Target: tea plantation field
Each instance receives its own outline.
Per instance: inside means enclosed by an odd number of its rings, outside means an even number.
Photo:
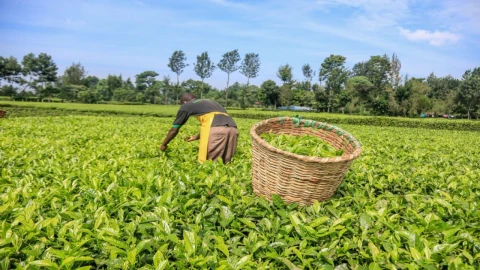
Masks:
[[[187,143],[180,138],[198,131],[196,120],[190,120],[164,154],[158,149],[173,119],[139,116],[64,115],[60,116],[0,118],[0,269],[321,269],[480,269],[480,132],[339,124],[362,142],[364,151],[351,167],[335,196],[329,200],[306,207],[284,204],[278,197],[272,202],[254,196],[251,185],[251,151],[249,129],[258,120],[236,119],[240,131],[239,146],[233,162],[226,165],[208,162],[201,164],[196,162],[197,142]]]
[[[437,118],[430,118],[416,119],[400,117],[365,116],[311,112],[277,111],[265,110],[254,108],[243,110],[236,108],[227,108],[230,115],[236,118],[253,119],[257,119],[261,120],[281,116],[295,116],[299,114],[304,118],[334,124],[348,124],[378,126],[388,126],[412,128],[420,128],[477,131],[480,131],[480,121],[465,120],[459,119],[452,120]],[[57,116],[66,115],[109,115],[134,116],[174,117],[179,107],[178,105],[129,105],[95,104],[61,103],[35,102],[0,101],[0,110],[8,110],[7,117],[22,117],[26,115],[38,116],[39,115]]]

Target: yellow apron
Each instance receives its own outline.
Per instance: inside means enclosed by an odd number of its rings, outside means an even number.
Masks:
[[[228,116],[228,114],[221,112],[212,112],[199,116],[194,116],[198,119],[201,124],[200,133],[200,139],[198,157],[198,162],[202,162],[206,161],[207,157],[208,144],[210,132],[210,129],[215,115],[220,114]]]

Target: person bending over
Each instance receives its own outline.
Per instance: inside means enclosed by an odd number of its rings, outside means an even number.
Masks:
[[[215,161],[221,158],[225,164],[230,162],[236,151],[238,138],[239,135],[235,121],[228,115],[224,107],[212,100],[201,99],[197,99],[195,95],[191,93],[186,93],[180,98],[181,106],[171,128],[168,133],[161,146],[161,150],[165,151],[169,142],[177,135],[181,126],[186,123],[190,116],[194,116],[201,123],[200,134],[184,139],[189,142],[191,141],[200,140],[198,156],[198,161],[202,162],[208,159]]]

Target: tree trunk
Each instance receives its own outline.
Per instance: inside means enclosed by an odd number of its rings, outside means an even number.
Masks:
[[[226,73],[228,74],[227,77],[227,86],[225,90],[225,107],[229,106],[228,105],[228,93],[229,83],[229,79],[230,73]]]
[[[249,78],[248,78],[246,87],[243,92],[243,104],[245,108],[247,108],[246,104],[246,100],[245,100],[248,87],[249,87]]]
[[[202,79],[201,91],[200,95],[201,93],[201,99],[203,99],[203,92],[204,84],[204,80]]]
[[[177,86],[176,93],[176,98],[175,102],[176,102],[180,99],[178,99],[179,91],[179,75],[177,72],[177,81],[176,88]]]

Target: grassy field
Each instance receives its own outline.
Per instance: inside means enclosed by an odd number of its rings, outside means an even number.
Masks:
[[[180,137],[198,132],[198,125],[193,119],[185,126],[166,152],[159,151],[159,146],[173,121],[172,117],[72,115],[40,116],[0,118],[0,259],[0,269],[95,269],[100,268],[125,269],[411,269],[478,269],[480,265],[480,181],[480,149],[479,132],[351,125],[339,125],[361,141],[364,151],[351,167],[339,189],[332,199],[306,207],[285,204],[278,200],[270,202],[253,194],[251,184],[251,149],[248,131],[256,119],[236,119],[240,132],[239,146],[233,162],[227,165],[208,162],[201,164],[196,163],[197,142],[185,143]],[[117,110],[168,109],[162,106],[111,106]]]
[[[391,117],[367,116],[355,116],[344,114],[335,114],[312,112],[272,111],[267,111],[251,108],[247,110],[229,109],[229,114],[236,118],[255,119],[263,119],[281,116],[294,116],[299,115],[303,118],[335,124],[350,124],[376,126],[392,126],[410,128],[425,128],[436,129],[480,131],[480,121],[471,120],[432,118],[413,118]],[[22,116],[26,114],[55,115],[85,114],[120,115],[136,115],[162,117],[171,117],[175,116],[178,105],[126,105],[92,104],[62,103],[31,102],[0,101],[0,110],[5,110],[10,111],[10,116],[14,117],[18,115]]]

